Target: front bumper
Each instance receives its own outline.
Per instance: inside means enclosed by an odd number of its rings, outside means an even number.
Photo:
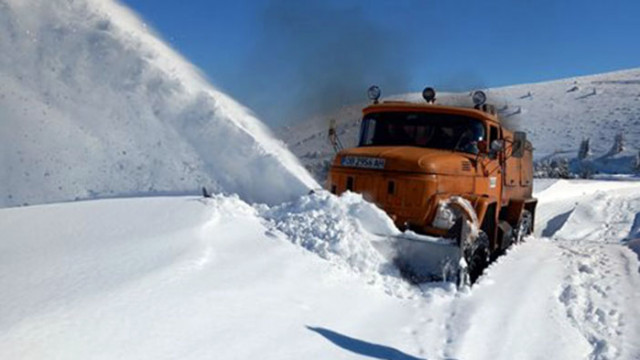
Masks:
[[[386,212],[394,221],[399,228],[404,229],[408,227],[417,231],[425,232],[428,219],[434,215],[435,195],[437,191],[437,175],[427,174],[381,171],[334,167],[330,172],[326,188],[338,195],[346,191],[351,191],[362,194],[365,199],[374,203]]]

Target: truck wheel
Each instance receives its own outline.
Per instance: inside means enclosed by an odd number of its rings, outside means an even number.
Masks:
[[[461,266],[459,270],[457,283],[459,288],[460,287],[473,284],[482,274],[484,270],[488,265],[490,261],[489,243],[489,239],[487,235],[484,231],[480,230],[477,238],[471,243],[465,243],[463,246],[463,255],[467,266]]]
[[[524,210],[522,214],[521,218],[519,222],[514,230],[514,242],[515,244],[523,242],[525,236],[531,234],[532,224],[532,214],[528,210]]]

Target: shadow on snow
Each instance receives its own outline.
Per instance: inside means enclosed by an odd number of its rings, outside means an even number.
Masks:
[[[394,348],[382,345],[367,342],[346,336],[341,334],[324,328],[307,326],[308,329],[317,333],[334,344],[344,349],[360,355],[378,359],[393,360],[425,360],[425,359],[412,356],[402,352]]]
[[[558,231],[562,228],[571,215],[575,209],[572,209],[567,212],[557,215],[548,221],[545,229],[543,230],[541,235],[544,237],[551,237]]]

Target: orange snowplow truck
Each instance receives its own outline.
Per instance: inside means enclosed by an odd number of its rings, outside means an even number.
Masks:
[[[532,197],[532,146],[524,133],[510,131],[503,127],[494,107],[486,103],[486,95],[479,90],[472,94],[474,108],[443,106],[435,103],[435,90],[427,87],[423,92],[426,103],[394,101],[379,102],[380,90],[374,86],[369,89],[369,97],[374,103],[364,108],[358,147],[338,151],[331,167],[327,183],[328,189],[335,194],[351,191],[359,193],[385,211],[400,229],[409,229],[418,233],[443,238],[457,237],[457,245],[466,261],[472,283],[490,261],[514,243],[521,241],[523,236],[532,233],[537,200]],[[460,222],[471,226],[466,235],[461,233]]]

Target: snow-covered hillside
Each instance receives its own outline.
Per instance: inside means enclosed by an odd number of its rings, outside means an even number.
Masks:
[[[205,186],[217,192],[238,193],[244,200],[276,203],[292,199],[317,185],[291,155],[249,111],[207,83],[198,71],[161,41],[130,11],[110,0],[35,0],[0,0],[0,137],[0,207],[86,198],[120,196],[125,194],[192,193]]]
[[[116,199],[0,209],[0,290],[0,359],[90,358],[221,359],[233,358],[288,359],[312,358],[351,359],[360,356],[387,359],[638,359],[640,355],[640,260],[621,241],[640,233],[640,186],[639,182],[549,181],[535,183],[540,201],[536,234],[493,264],[475,287],[457,292],[452,284],[431,283],[418,288],[404,282],[386,259],[372,247],[372,241],[381,241],[379,234],[397,233],[386,216],[356,195],[346,194],[340,198],[321,192],[279,206],[249,205],[236,197],[215,196],[211,199],[191,197]]]
[[[535,148],[534,157],[538,162],[563,157],[569,160],[577,157],[580,144],[583,139],[590,139],[590,154],[581,165],[575,161],[570,165],[575,172],[581,171],[580,166],[607,173],[632,173],[639,170],[634,168],[640,151],[640,68],[624,71],[532,84],[517,85],[486,90],[490,103],[495,104],[503,119],[513,128],[526,131]],[[331,118],[338,122],[338,133],[343,144],[347,147],[356,145],[359,128],[360,110],[365,104],[365,89],[363,89],[363,103],[339,109],[334,113],[302,122],[279,132],[289,147],[318,179],[323,182],[328,164],[334,153],[326,137]],[[438,103],[472,106],[470,94],[439,93]],[[387,100],[407,100],[423,103],[420,93],[389,96]],[[623,134],[625,149],[620,153],[610,153],[617,134]]]

